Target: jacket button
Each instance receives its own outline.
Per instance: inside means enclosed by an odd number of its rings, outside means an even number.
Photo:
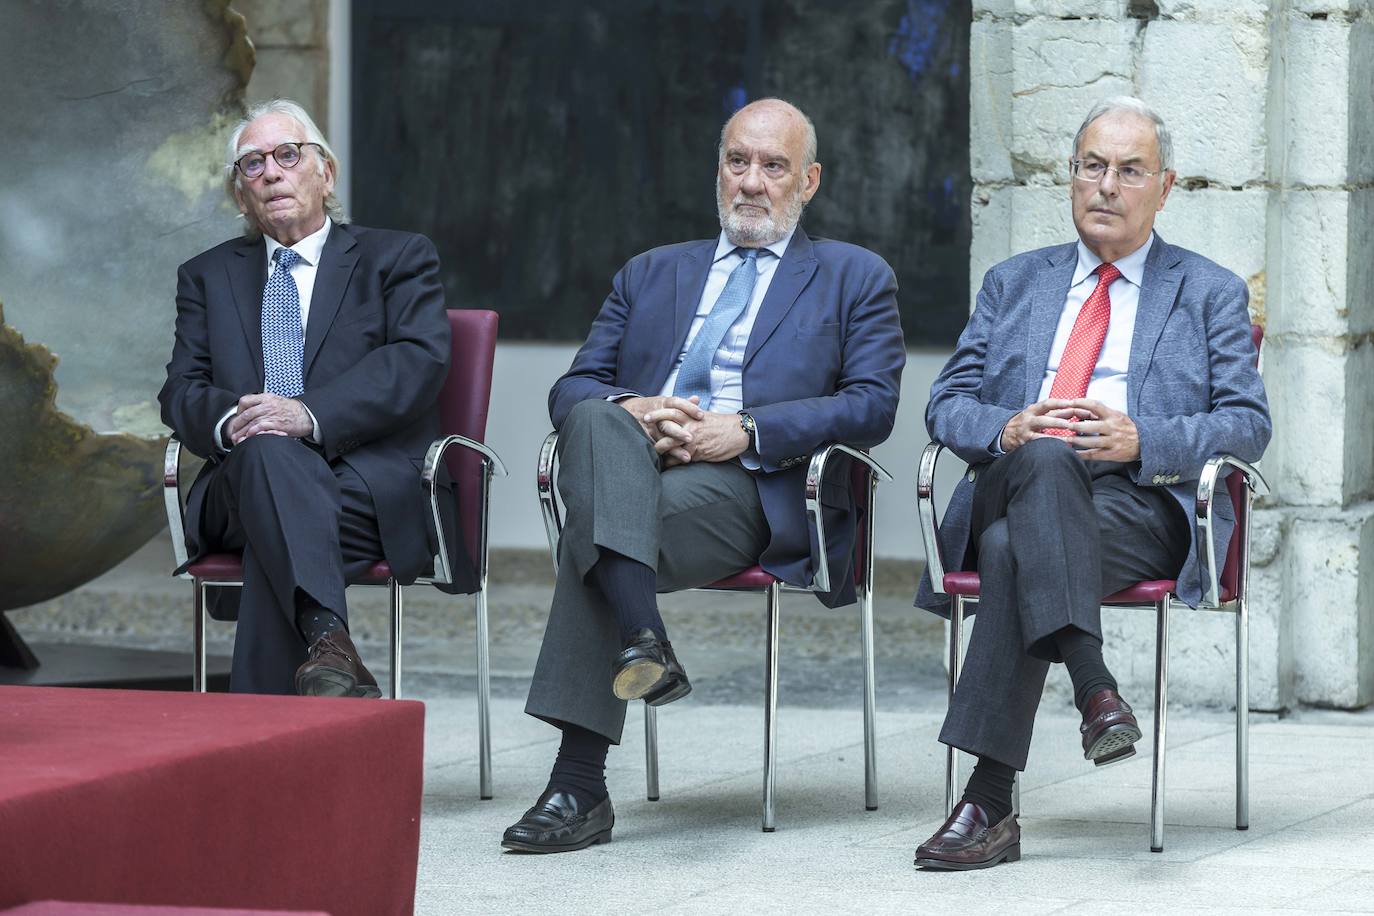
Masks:
[[[966,478],[969,482],[975,481],[976,475],[976,471],[971,468],[967,471]]]

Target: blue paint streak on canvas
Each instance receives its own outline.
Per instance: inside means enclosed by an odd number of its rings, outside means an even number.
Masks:
[[[737,84],[726,91],[723,101],[723,106],[727,116],[732,115],[743,107],[748,103],[748,95],[744,85]]]
[[[938,51],[940,42],[939,25],[943,20],[944,0],[907,0],[907,14],[902,16],[896,32],[889,40],[888,51],[908,73],[913,83],[918,82],[926,73]]]

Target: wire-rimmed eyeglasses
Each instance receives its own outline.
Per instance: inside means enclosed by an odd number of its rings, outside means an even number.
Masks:
[[[271,150],[250,152],[242,156],[234,162],[234,166],[245,178],[253,179],[262,175],[265,170],[267,158],[270,155],[282,169],[292,169],[302,160],[302,146],[314,146],[318,149],[324,149],[317,143],[304,141],[281,143]]]
[[[1073,159],[1071,163],[1071,174],[1078,180],[1091,183],[1100,182],[1108,172],[1115,172],[1119,184],[1124,187],[1136,189],[1144,187],[1150,178],[1161,173],[1160,171],[1150,171],[1136,165],[1126,165],[1118,167],[1111,167],[1097,160],[1085,159]]]

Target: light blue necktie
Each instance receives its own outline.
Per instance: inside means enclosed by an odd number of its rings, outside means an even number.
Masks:
[[[726,333],[744,311],[751,299],[758,273],[756,263],[760,248],[737,248],[744,259],[732,272],[705,321],[692,341],[681,363],[673,392],[676,397],[687,398],[696,395],[700,397],[699,407],[709,409],[711,398],[710,372],[715,355]]]
[[[261,315],[261,331],[266,392],[286,397],[298,397],[303,391],[303,333],[299,292],[291,273],[291,267],[302,258],[292,249],[281,247],[273,254],[277,265],[264,287]]]

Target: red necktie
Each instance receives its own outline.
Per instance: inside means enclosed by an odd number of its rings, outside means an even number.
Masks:
[[[1108,289],[1112,282],[1121,276],[1120,270],[1110,263],[1102,263],[1097,270],[1098,276],[1097,285],[1080,310],[1066,344],[1049,395],[1053,399],[1075,399],[1085,397],[1109,326],[1111,305]],[[1073,430],[1046,429],[1045,434],[1068,437],[1077,435]]]

